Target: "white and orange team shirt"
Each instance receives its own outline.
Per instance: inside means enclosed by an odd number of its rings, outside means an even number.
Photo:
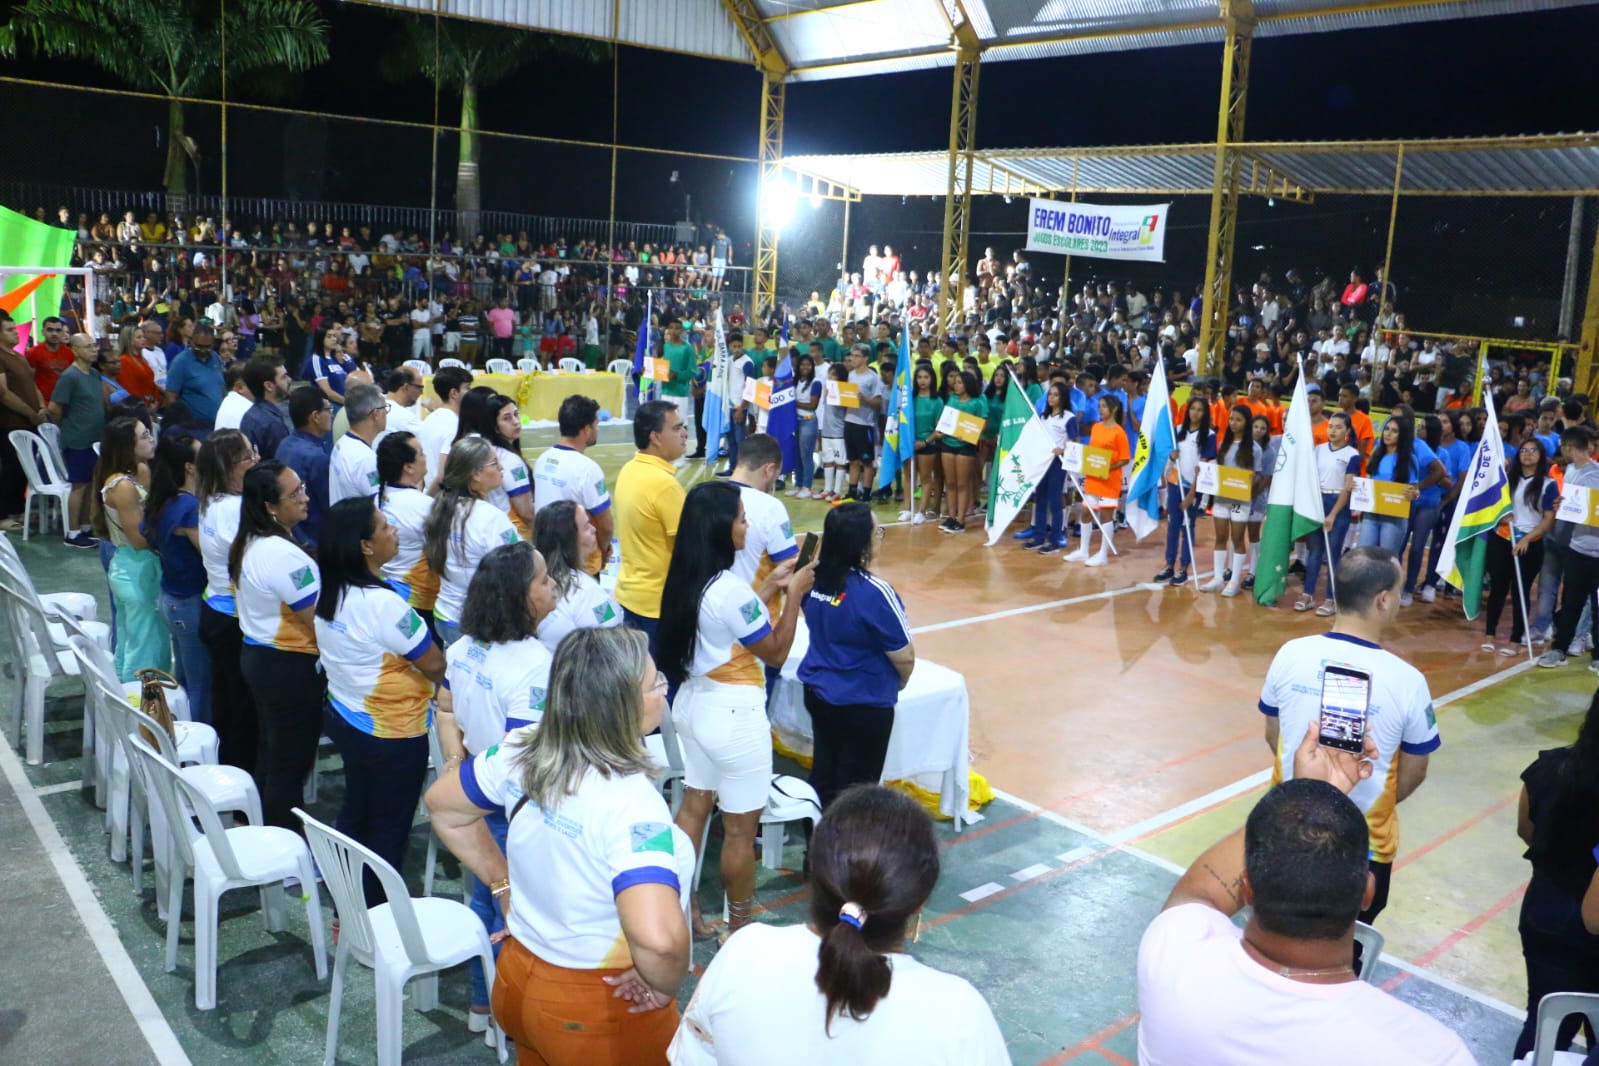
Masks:
[[[434,609],[437,616],[453,624],[459,621],[467,589],[482,557],[501,544],[515,544],[521,539],[505,513],[492,506],[485,500],[472,503],[464,524],[453,515],[447,546],[445,572],[439,575],[439,589]]]
[[[210,498],[200,512],[198,531],[202,560],[207,580],[204,596],[205,603],[217,612],[232,617],[236,616],[235,596],[229,570],[228,557],[239,530],[242,499],[240,495],[220,494]]]
[[[314,622],[319,655],[327,681],[329,702],[337,713],[357,730],[383,740],[419,737],[427,731],[432,685],[411,665],[431,648],[433,638],[420,617],[392,588],[348,587],[330,623],[318,615]]]
[[[395,556],[383,566],[383,576],[411,607],[419,611],[430,611],[434,608],[439,588],[439,580],[425,560],[423,527],[434,499],[418,488],[390,486],[383,492],[380,508],[396,530],[398,546]]]
[[[345,499],[359,496],[374,497],[379,493],[380,483],[375,452],[373,448],[353,433],[345,433],[335,444],[330,461],[328,480],[329,508]]]
[[[588,627],[609,628],[620,625],[623,612],[592,576],[581,571],[574,571],[572,588],[563,596],[554,609],[538,624],[537,639],[553,655],[562,639],[574,630]]]
[[[569,500],[582,507],[591,517],[609,510],[611,501],[604,473],[598,463],[584,453],[565,445],[555,445],[543,453],[535,463],[533,475],[536,487],[536,513],[553,502]]]
[[[797,555],[799,550],[794,538],[791,521],[785,506],[778,498],[747,485],[735,482],[739,487],[748,525],[744,547],[736,553],[731,570],[752,587],[757,586],[775,566]],[[775,611],[782,598],[780,592],[767,604],[769,611]]]
[[[765,677],[761,662],[749,650],[749,646],[759,642],[771,632],[770,614],[747,582],[730,569],[721,572],[708,583],[701,597],[695,648],[688,675],[693,678],[703,677],[726,684],[765,687]]]
[[[446,651],[447,670],[443,685],[451,694],[452,712],[464,734],[465,749],[471,753],[484,752],[502,740],[512,730],[540,724],[544,712],[552,655],[537,638],[491,644],[469,638],[458,640]]]
[[[644,884],[663,884],[678,893],[686,918],[695,862],[692,842],[674,823],[662,795],[644,774],[603,776],[591,766],[572,795],[563,798],[557,808],[545,810],[530,802],[516,812],[523,795],[516,755],[535,730],[525,727],[462,765],[459,780],[465,795],[483,811],[502,810],[511,817],[506,848],[511,888],[511,907],[507,922],[510,934],[545,963],[570,969],[629,968],[633,961],[618,918],[617,897],[629,889]]]
[[[512,510],[511,500],[533,492],[533,483],[528,465],[522,457],[514,451],[496,446],[496,450],[503,472],[502,485],[488,493],[487,501],[506,514],[522,539],[531,539],[532,532],[520,515]]]
[[[320,590],[320,573],[309,555],[285,537],[269,536],[252,538],[241,560],[240,579],[235,591],[236,606],[244,643],[313,655],[318,653],[314,628],[295,613],[316,603]]]
[[[1298,638],[1281,646],[1268,671],[1259,702],[1260,711],[1279,720],[1279,738],[1273,783],[1291,778],[1293,757],[1307,730],[1319,727],[1323,667],[1333,665],[1353,668],[1372,677],[1367,729],[1379,748],[1371,777],[1357,784],[1350,796],[1367,818],[1373,860],[1390,864],[1397,854],[1399,839],[1396,799],[1399,754],[1428,755],[1441,746],[1429,688],[1422,673],[1407,662],[1369,642],[1336,632]]]

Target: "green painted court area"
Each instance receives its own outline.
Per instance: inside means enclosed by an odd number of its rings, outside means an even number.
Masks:
[[[219,1007],[206,1013],[193,1009],[193,928],[186,923],[176,972],[162,972],[162,934],[148,871],[143,897],[134,895],[127,867],[110,862],[99,813],[80,784],[80,694],[73,682],[50,692],[46,766],[26,767],[6,748],[0,811],[0,908],[0,945],[9,991],[0,1006],[0,1062],[165,1063],[187,1058],[205,1064],[313,1063],[321,1055],[328,1010],[328,984],[314,979],[302,913],[290,907],[287,933],[267,933],[253,892],[225,896],[219,951]],[[1184,861],[1242,819],[1257,789],[1123,847],[1054,815],[1000,797],[962,834],[941,822],[944,870],[912,950],[927,963],[968,977],[990,1000],[1017,1064],[1136,1062],[1136,950],[1142,930],[1161,905]],[[1499,876],[1526,879],[1503,840],[1482,850],[1475,823],[1432,846],[1396,875],[1395,905],[1383,923],[1396,956],[1424,962],[1426,973],[1383,963],[1377,980],[1456,1028],[1484,1063],[1504,1060],[1521,1022],[1513,1004],[1521,982],[1512,905],[1478,923],[1465,956],[1457,949],[1422,959],[1438,930],[1469,928],[1474,918],[1445,888],[1486,849]],[[1586,670],[1521,673],[1443,710],[1439,718],[1459,764],[1479,766],[1510,795],[1525,752],[1568,741],[1592,687]],[[465,1028],[468,987],[464,968],[443,976],[439,1009],[405,1015],[406,1061],[420,1063],[490,1063],[494,1054]],[[1459,766],[1428,785],[1439,793],[1405,817],[1411,841],[1430,841],[1488,802]],[[105,588],[95,555],[67,552],[52,539],[18,545],[41,591]],[[339,1062],[376,1061],[371,973],[353,966],[347,987]],[[761,870],[758,897],[765,922],[801,922],[808,906],[793,838],[780,871]],[[332,820],[343,788],[336,755],[325,747],[316,815]],[[416,830],[405,874],[418,893],[428,830],[424,821]],[[718,902],[714,832],[700,894],[709,915]],[[442,854],[435,894],[459,895],[459,870]],[[158,1054],[145,1038],[165,1028],[177,1042]],[[103,910],[105,925],[85,929],[83,909]],[[697,944],[696,965],[709,963],[712,949]],[[1506,811],[1496,808],[1478,823],[1502,822]],[[89,889],[72,896],[78,869]],[[6,678],[4,698],[14,697],[14,679]]]

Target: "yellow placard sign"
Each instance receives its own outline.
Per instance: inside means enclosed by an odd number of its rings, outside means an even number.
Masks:
[[[1350,509],[1357,513],[1368,513],[1381,516],[1402,518],[1409,517],[1411,509],[1411,501],[1408,496],[1411,485],[1368,478],[1355,478],[1350,499]]]
[[[669,361],[663,358],[648,357],[644,359],[643,378],[660,382],[666,382],[670,380],[670,366]]]
[[[1248,469],[1217,464],[1218,485],[1216,495],[1222,498],[1239,502],[1251,501],[1253,494],[1253,472]]]
[[[841,406],[847,408],[856,408],[860,406],[858,386],[852,383],[829,380],[825,383],[824,394],[824,402],[836,406]]]
[[[1594,493],[1584,486],[1567,485],[1563,491],[1556,514],[1558,520],[1590,526],[1599,526],[1599,493]]]
[[[1063,449],[1061,460],[1063,468],[1074,474],[1102,479],[1109,477],[1112,452],[1107,449],[1084,446],[1077,442],[1067,442]]]
[[[954,407],[945,407],[936,428],[939,433],[953,437],[965,443],[974,445],[979,442],[986,420],[959,410]]]

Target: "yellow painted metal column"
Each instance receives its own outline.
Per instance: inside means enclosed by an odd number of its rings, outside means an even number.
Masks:
[[[773,192],[780,181],[784,118],[785,84],[781,73],[767,72],[763,78],[759,148],[760,194],[754,267],[754,295],[751,321],[763,322],[765,317],[777,304],[777,261],[780,232],[773,215]]]
[[[1572,375],[1574,391],[1583,391],[1592,399],[1599,395],[1599,381],[1595,374],[1596,351],[1599,347],[1599,232],[1596,232],[1594,247],[1590,257],[1588,285],[1580,329],[1580,337],[1575,369]]]
[[[965,275],[969,260],[969,229],[981,45],[977,33],[958,1],[951,12],[952,41],[956,52],[953,82],[948,150],[948,177],[942,235],[939,321],[945,334],[958,328],[962,321],[962,301]]]
[[[1230,300],[1241,157],[1233,146],[1242,143],[1254,17],[1251,0],[1221,0],[1221,14],[1226,26],[1213,179],[1199,340],[1202,373],[1216,375],[1223,365]]]

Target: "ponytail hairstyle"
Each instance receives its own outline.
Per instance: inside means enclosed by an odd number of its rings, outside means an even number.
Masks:
[[[472,489],[472,481],[476,473],[496,457],[493,445],[480,437],[466,437],[456,441],[447,456],[436,499],[423,525],[424,555],[431,570],[442,578],[445,574],[451,531],[463,532],[476,499]]]
[[[931,819],[913,798],[876,784],[848,788],[833,800],[815,830],[810,848],[811,927],[821,938],[815,984],[827,1000],[826,1031],[840,1014],[863,1022],[890,991],[892,970],[884,954],[901,949],[909,925],[930,896],[940,873],[939,854]]]
[[[197,496],[203,513],[213,498],[231,493],[229,487],[232,472],[241,464],[252,461],[253,446],[247,437],[237,429],[214,430],[201,446],[196,460],[198,476]]]
[[[410,431],[398,430],[385,434],[377,444],[376,457],[380,481],[379,504],[387,502],[388,489],[400,486],[405,468],[415,462],[420,453],[417,446],[417,438]]]

